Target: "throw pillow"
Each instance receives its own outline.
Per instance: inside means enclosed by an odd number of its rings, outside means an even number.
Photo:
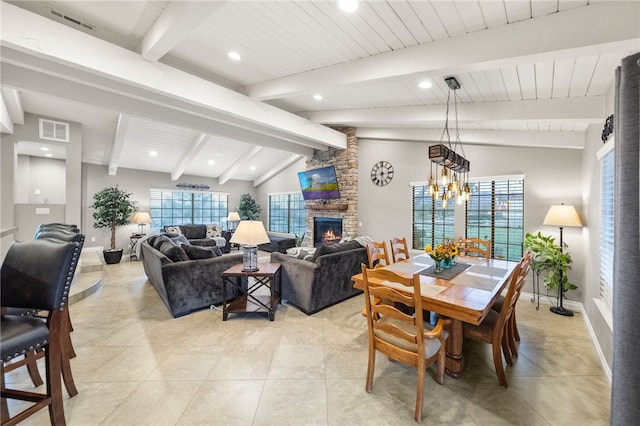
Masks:
[[[153,245],[153,247],[156,249],[160,250],[161,245],[166,242],[168,242],[172,243],[170,239],[165,235],[160,235],[154,240]]]
[[[220,225],[216,224],[207,224],[206,227],[206,237],[208,238],[221,237],[222,235],[222,231]]]
[[[190,260],[188,256],[182,246],[173,244],[171,241],[165,241],[160,247],[160,251],[171,260],[175,262]]]
[[[179,226],[169,226],[165,227],[165,232],[168,234],[182,234],[181,230],[180,230]]]
[[[184,245],[183,248],[188,257],[192,260],[205,259],[219,256],[214,249],[217,249],[217,247],[213,248],[197,246],[193,245]]]
[[[334,253],[338,252],[338,249],[333,245],[328,245],[322,244],[317,248],[315,253],[312,258],[312,260],[314,263],[317,259],[319,257],[326,254]]]
[[[175,244],[178,245],[182,244],[189,245],[190,243],[186,236],[182,234],[170,234],[172,235],[167,235],[170,240]]]

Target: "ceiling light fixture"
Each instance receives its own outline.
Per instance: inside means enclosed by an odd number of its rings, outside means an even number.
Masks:
[[[323,98],[321,94],[316,94],[312,96],[314,97],[313,98],[318,101],[321,101]]]
[[[242,59],[239,53],[235,51],[231,51],[229,52],[228,53],[228,57],[233,60],[235,61],[239,61]]]
[[[44,155],[47,157],[51,157],[54,155],[50,153],[48,153]]]
[[[210,165],[214,165],[215,163],[215,161],[213,160],[209,160],[208,163]]]
[[[455,77],[446,77],[445,81],[449,87],[446,105],[446,115],[444,128],[440,140],[441,144],[429,146],[429,158],[431,161],[431,168],[428,187],[430,195],[436,200],[442,198],[442,208],[445,209],[447,205],[447,201],[453,197],[458,197],[457,203],[461,205],[463,201],[469,201],[471,192],[468,183],[468,173],[470,169],[470,163],[464,156],[464,149],[460,141],[456,90],[462,87]],[[455,129],[456,133],[453,148],[451,144],[451,138],[449,130],[449,114],[451,95],[452,90],[454,94]],[[441,178],[442,196],[439,192],[440,187],[437,182],[439,165],[442,167]],[[455,149],[459,146],[463,155],[456,153]],[[434,180],[433,166],[435,162],[436,171]],[[447,145],[442,144],[446,134]]]
[[[47,147],[41,147],[40,149],[43,151],[48,151],[51,150]]]
[[[422,89],[430,89],[433,85],[431,81],[427,80],[423,80],[417,85]]]
[[[339,0],[338,2],[339,8],[343,11],[348,13],[352,13],[356,11],[358,9],[359,5],[359,1],[357,0]]]
[[[158,155],[158,152],[154,151],[150,151],[149,154],[150,156],[155,157]]]

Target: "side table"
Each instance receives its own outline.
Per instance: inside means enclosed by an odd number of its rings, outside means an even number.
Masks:
[[[136,248],[139,241],[139,240],[143,238],[146,234],[137,234],[135,233],[130,236],[130,240],[129,253],[130,259],[131,261],[134,256],[137,260],[139,260],[136,254]]]
[[[270,321],[274,321],[277,306],[280,301],[280,263],[260,263],[258,271],[250,271],[246,272],[242,271],[243,265],[241,263],[233,266],[223,272],[223,286],[222,290],[223,306],[223,321],[227,321],[228,313],[266,312]],[[227,302],[227,284],[234,285],[238,292],[238,297],[231,301]],[[248,287],[245,291],[242,287],[242,278],[249,280]],[[267,289],[269,294],[258,294],[259,289]],[[253,278],[253,284],[249,278]]]

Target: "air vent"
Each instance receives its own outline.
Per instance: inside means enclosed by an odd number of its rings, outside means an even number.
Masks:
[[[46,119],[39,119],[39,138],[49,140],[61,142],[70,142],[69,131],[69,124],[64,122],[55,121]]]
[[[83,22],[78,19],[54,10],[50,9],[51,14],[61,19],[74,24],[83,28],[93,31],[95,31],[96,27],[94,25],[86,23]]]

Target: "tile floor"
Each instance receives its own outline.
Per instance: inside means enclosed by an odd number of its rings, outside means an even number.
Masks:
[[[103,286],[96,293],[70,306],[75,330],[72,335],[77,357],[71,362],[79,394],[70,400],[65,392],[65,412],[68,425],[413,425],[416,371],[378,355],[373,393],[364,392],[367,358],[366,324],[360,313],[362,302],[361,295],[309,317],[285,304],[279,307],[274,323],[261,316],[232,316],[224,323],[219,310],[206,310],[173,320],[145,276],[141,262],[124,262],[106,267]],[[536,312],[534,304],[522,299],[517,306],[521,336],[520,355],[513,367],[506,367],[509,389],[498,386],[489,345],[465,340],[466,373],[460,380],[447,377],[444,385],[439,385],[430,377],[426,380],[423,425],[490,425],[513,424],[540,425],[608,425],[610,389],[580,314],[571,318],[552,315],[544,305]],[[28,376],[22,370],[7,375],[7,381],[25,389],[30,387]],[[46,410],[27,420],[24,424],[49,424]]]

